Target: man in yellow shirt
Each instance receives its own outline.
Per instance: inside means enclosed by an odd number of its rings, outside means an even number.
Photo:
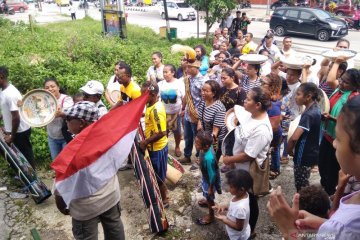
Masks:
[[[245,35],[245,39],[246,43],[243,47],[242,50],[242,54],[248,54],[253,52],[254,53],[256,52],[257,44],[251,39],[253,39],[253,35],[252,33],[248,33]]]
[[[115,65],[115,69],[114,70],[115,76],[114,80],[118,81],[120,84],[120,88],[121,96],[119,100],[113,107],[117,107],[127,103],[134,99],[135,99],[141,96],[141,90],[137,83],[131,80],[132,76],[132,72],[131,67],[127,64],[121,61]]]
[[[167,196],[167,187],[165,183],[166,173],[167,169],[168,147],[168,143],[166,125],[166,112],[164,104],[160,101],[158,101],[159,88],[156,82],[145,82],[142,86],[141,90],[143,94],[146,90],[150,90],[150,92],[146,108],[145,117],[145,140],[140,142],[140,148],[144,150],[147,148],[149,153],[150,158],[155,172],[161,195],[164,207],[169,207],[169,200]]]

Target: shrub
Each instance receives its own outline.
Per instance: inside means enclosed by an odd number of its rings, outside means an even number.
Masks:
[[[164,54],[164,63],[170,63],[176,66],[180,64],[180,54],[174,56],[170,52],[170,46],[175,43],[194,46],[204,41],[193,38],[185,41],[175,40],[171,43],[161,38],[150,29],[137,26],[128,26],[128,39],[122,40],[116,36],[102,36],[101,31],[101,23],[90,18],[69,22],[50,24],[43,26],[35,26],[31,32],[29,26],[23,23],[13,23],[0,17],[0,65],[6,65],[10,72],[9,80],[24,94],[30,90],[43,87],[43,80],[51,76],[57,79],[62,87],[66,89],[68,94],[75,94],[88,80],[95,79],[100,80],[105,86],[113,73],[114,63],[119,60],[123,60],[131,65],[134,77],[140,85],[145,79],[147,69],[152,65],[151,58],[151,53],[158,50]],[[50,158],[47,143],[46,131],[42,128],[33,130],[32,139],[36,160],[41,165],[48,165]]]

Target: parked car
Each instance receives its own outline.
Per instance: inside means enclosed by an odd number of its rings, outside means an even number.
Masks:
[[[333,16],[329,13],[323,10],[319,9],[308,8],[298,7],[284,7],[282,8],[277,8],[272,15],[270,21],[270,28],[275,31],[275,35],[279,36],[283,36],[286,34],[295,34],[313,36],[321,41],[326,41],[330,38],[340,38],[348,34],[348,27],[345,21]]]
[[[274,10],[279,7],[282,7],[291,6],[291,3],[287,0],[279,0],[275,2],[270,5],[270,9]]]
[[[330,11],[329,4],[333,2],[336,6],[333,10],[332,12],[339,16],[353,16],[353,15],[355,11],[355,4],[350,0],[327,0],[326,3],[325,9],[326,11]],[[323,7],[323,3],[320,3],[318,7],[322,9]]]
[[[24,10],[28,10],[29,7],[28,6],[23,0],[8,0],[7,3],[8,6],[13,8],[15,10],[13,11],[18,11],[22,13],[26,11]]]
[[[189,20],[196,20],[195,9],[193,8],[188,4],[184,2],[170,1],[166,1],[167,6],[168,16],[170,18],[176,18],[180,21],[182,21],[186,19]],[[163,4],[163,2],[159,2],[158,5],[159,9],[159,13],[162,18],[165,19],[165,12]]]

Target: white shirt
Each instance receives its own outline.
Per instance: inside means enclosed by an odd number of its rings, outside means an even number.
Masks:
[[[227,216],[228,219],[234,222],[238,219],[244,220],[244,223],[242,231],[239,231],[232,228],[226,225],[225,224],[226,228],[230,240],[247,240],[250,236],[251,231],[249,223],[250,213],[249,200],[249,196],[247,193],[247,197],[238,201],[231,201],[229,207],[228,211]]]
[[[103,100],[100,100],[94,105],[98,108],[99,112],[99,119],[104,115],[107,113],[108,113],[108,111],[105,105],[102,101]]]
[[[291,48],[287,51],[286,52],[283,48],[281,51],[281,54],[286,58],[288,58],[297,54],[297,52]]]
[[[235,142],[233,148],[233,154],[236,155],[240,154],[241,152],[245,152],[249,156],[256,159],[256,160],[260,166],[265,161],[267,152],[268,152],[273,135],[271,124],[269,119],[266,114],[266,118],[260,120],[254,119],[250,116],[244,125],[244,126],[240,125],[236,127],[234,132],[235,138]],[[245,170],[249,172],[250,162],[246,161],[248,162],[236,163],[235,164],[236,169],[241,169]]]
[[[164,65],[162,65],[158,68],[155,68],[155,66],[150,66],[148,70],[147,71],[147,80],[153,80],[157,82],[162,81],[160,80],[164,80],[163,73]]]
[[[315,71],[311,71],[310,75],[308,75],[307,80],[307,82],[309,82],[313,83],[317,86],[319,86],[319,79],[316,72]]]
[[[63,123],[64,119],[61,117],[57,117],[50,123],[46,126],[48,136],[54,139],[64,139],[64,137],[61,130]],[[72,97],[68,96],[62,93],[57,101],[58,105],[62,111],[74,105]]]
[[[291,85],[288,84],[288,88],[290,89],[290,92],[282,98],[282,111],[289,112],[290,112],[290,120],[294,120],[297,116],[301,114],[301,112],[302,108],[296,104],[295,97],[297,88],[302,84],[299,82],[296,83]]]
[[[176,79],[174,80],[176,81],[170,82],[170,83],[165,80],[163,80],[158,83],[159,89],[160,98],[164,104],[166,111],[167,114],[176,114],[180,112],[182,105],[182,100],[185,95],[185,86],[183,81]]]
[[[6,132],[11,133],[12,129],[12,117],[11,112],[15,111],[19,111],[19,107],[17,105],[18,101],[23,99],[19,91],[11,84],[9,84],[8,87],[0,92],[0,103],[1,113],[3,118],[4,126]],[[20,122],[19,126],[17,130],[18,133],[23,132],[29,129],[30,127],[29,125],[24,122],[21,116],[20,117]]]

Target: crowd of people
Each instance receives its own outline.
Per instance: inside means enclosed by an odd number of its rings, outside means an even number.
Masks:
[[[341,56],[332,61],[323,59],[319,72],[313,72],[312,63],[302,65],[302,69],[286,67],[279,59],[290,58],[298,54],[292,47],[292,38],[284,37],[281,50],[278,46],[270,29],[258,44],[253,41],[253,34],[247,31],[247,26],[250,22],[245,15],[237,11],[237,17],[232,22],[230,29],[216,30],[212,51],[208,56],[204,46],[199,45],[180,59],[178,68],[170,64],[163,63],[162,53],[154,52],[151,56],[153,64],[144,75],[145,83],[140,87],[132,78],[131,64],[120,61],[115,63],[113,75],[105,88],[101,82],[94,80],[88,81],[75,96],[71,97],[63,93],[57,79],[51,78],[44,80],[44,89],[52,93],[58,101],[59,108],[54,119],[47,127],[48,141],[52,159],[56,158],[65,146],[82,130],[108,112],[133,100],[150,90],[144,117],[145,139],[139,143],[142,150],[147,149],[156,174],[164,206],[168,207],[171,202],[165,182],[168,156],[168,135],[172,133],[175,141],[174,154],[183,165],[191,165],[190,171],[200,170],[202,174],[201,183],[204,198],[198,201],[198,206],[208,208],[208,214],[196,220],[199,225],[206,225],[218,219],[224,223],[230,239],[247,239],[256,237],[255,228],[259,216],[258,197],[273,190],[268,180],[280,176],[280,164],[287,164],[291,155],[294,165],[294,186],[296,190],[292,209],[286,202],[279,188],[272,192],[268,205],[269,211],[285,238],[294,231],[318,230],[324,234],[333,234],[338,239],[360,239],[358,224],[360,219],[359,182],[360,173],[359,142],[360,71],[352,67],[354,62]],[[124,235],[119,212],[119,190],[114,184],[115,178],[96,194],[82,201],[77,201],[66,208],[57,194],[57,204],[62,213],[73,216],[73,231],[76,239],[84,239],[98,233],[88,229],[95,224],[93,220],[102,222],[106,236]],[[6,137],[6,142],[15,144],[35,168],[35,163],[29,139],[32,129],[20,118],[18,103],[22,95],[8,80],[9,73],[6,67],[0,67],[0,103]],[[227,204],[218,204],[215,200],[215,193],[222,194],[221,173],[225,173],[226,182],[233,197]],[[256,54],[268,56],[267,61],[254,64],[239,60],[243,54]],[[310,185],[309,178],[312,171],[317,171],[316,165],[321,177],[321,186]],[[331,110],[326,114],[319,106],[319,99],[328,96]],[[292,135],[288,139],[289,123],[300,115],[300,121]],[[351,46],[347,39],[340,39],[334,49],[347,49]],[[236,121],[233,127],[229,127],[227,117],[234,111]],[[233,145],[222,143],[233,130]],[[130,158],[121,170],[131,169],[132,165]],[[255,174],[265,169],[265,179]],[[89,210],[89,214],[80,211],[82,206]],[[114,91],[121,92],[117,98],[113,98]],[[103,94],[108,103],[104,104],[101,99]],[[179,148],[183,138],[184,149]]]

